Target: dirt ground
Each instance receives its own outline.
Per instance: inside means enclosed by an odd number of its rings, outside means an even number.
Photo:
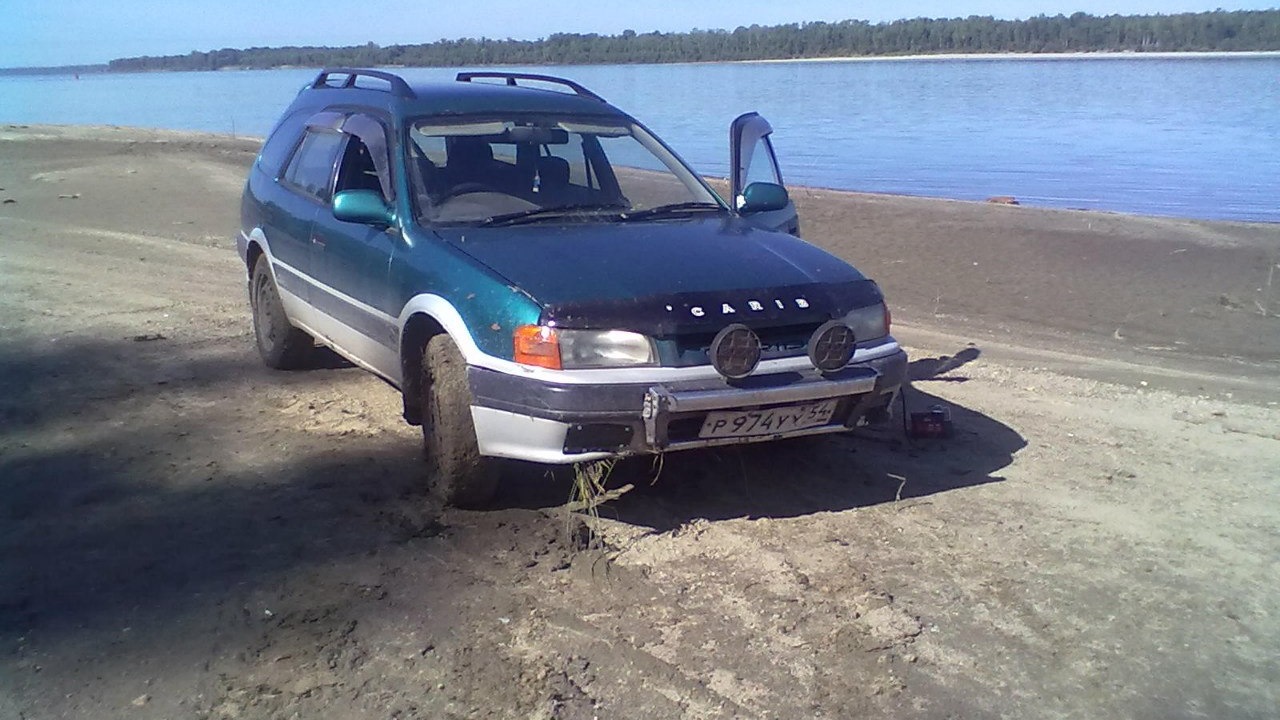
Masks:
[[[639,462],[618,471],[638,487],[588,520],[566,513],[567,481],[531,475],[486,513],[439,509],[424,493],[417,430],[401,423],[395,390],[328,354],[300,373],[265,370],[253,350],[242,271],[233,249],[241,184],[255,141],[132,129],[0,127],[0,692],[0,718],[920,718],[1273,718],[1280,707],[1280,362],[1280,226],[1207,223],[798,189],[805,234],[881,281],[895,310],[896,333],[913,354],[911,407],[949,406],[958,432],[952,440],[907,442],[893,430],[719,452],[672,454],[659,469]]]

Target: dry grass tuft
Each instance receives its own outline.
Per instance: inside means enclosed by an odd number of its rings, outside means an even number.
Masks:
[[[596,522],[599,517],[598,509],[600,505],[618,498],[633,489],[633,485],[629,484],[613,489],[607,489],[606,485],[618,461],[614,459],[602,460],[575,464],[573,482],[568,502],[563,506],[566,512],[566,522],[570,524],[573,513],[583,512],[590,518],[586,524],[589,533],[588,548],[597,549],[601,542],[596,530]]]

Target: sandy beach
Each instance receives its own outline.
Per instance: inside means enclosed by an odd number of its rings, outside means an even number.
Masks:
[[[242,268],[234,250],[242,183],[259,145],[254,139],[120,128],[0,126],[0,718],[705,718],[1272,717],[1280,703],[1280,600],[1273,588],[1280,548],[1280,225],[1206,222],[793,188],[805,238],[849,260],[882,285],[912,360],[911,409],[945,404],[955,421],[954,439],[910,442],[893,430],[720,452],[671,454],[659,470],[638,462],[618,469],[636,488],[589,520],[566,513],[567,479],[539,476],[505,490],[498,508],[480,513],[438,508],[425,494],[417,430],[402,423],[395,389],[329,354],[301,372],[269,372],[254,353]]]

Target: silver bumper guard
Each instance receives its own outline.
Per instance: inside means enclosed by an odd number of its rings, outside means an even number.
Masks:
[[[749,438],[732,438],[721,440],[702,439],[693,442],[667,443],[666,426],[671,416],[677,414],[795,404],[866,394],[874,391],[880,374],[877,370],[867,367],[857,368],[853,377],[847,374],[839,379],[814,379],[781,386],[757,388],[735,388],[708,390],[672,391],[660,386],[650,387],[646,393],[642,410],[647,444],[654,448],[678,449],[683,446],[704,446],[831,432],[830,426]]]

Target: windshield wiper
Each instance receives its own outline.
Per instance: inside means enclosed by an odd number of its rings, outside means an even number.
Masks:
[[[590,210],[619,210],[629,206],[618,203],[573,203],[537,208],[491,216],[481,221],[478,225],[485,226],[518,224],[522,222],[533,222],[544,219],[555,218],[576,214]]]
[[[706,212],[713,212],[717,214],[725,212],[724,207],[716,203],[701,201],[689,201],[656,206],[649,208],[621,213],[621,218],[625,221],[658,217],[663,216],[678,216]]]

